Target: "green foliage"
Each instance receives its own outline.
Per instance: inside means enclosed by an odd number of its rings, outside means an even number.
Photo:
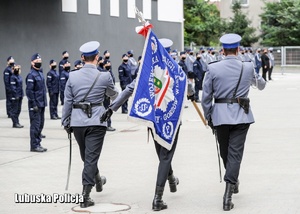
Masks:
[[[184,44],[189,45],[192,41],[198,45],[210,46],[213,45],[218,44],[218,40],[221,34],[223,28],[222,26],[222,22],[220,17],[220,13],[216,6],[212,4],[209,4],[203,0],[184,0],[184,16],[185,20],[184,25]]]
[[[300,18],[300,1],[296,0],[281,0],[281,2],[270,3],[265,2],[264,11],[260,16],[262,20],[261,26],[262,32],[262,44],[268,46],[293,46],[300,45],[300,26],[299,22]]]
[[[234,33],[239,34],[242,38],[241,45],[247,47],[251,46],[252,44],[257,42],[258,38],[255,34],[255,28],[251,27],[250,28],[251,22],[252,21],[248,19],[246,15],[242,12],[241,8],[241,4],[237,1],[232,5],[232,10],[234,15],[230,20],[230,21],[226,23],[225,32],[226,33]]]

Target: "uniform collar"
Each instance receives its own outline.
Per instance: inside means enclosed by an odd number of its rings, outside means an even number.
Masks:
[[[96,65],[92,64],[87,64],[87,63],[82,67],[85,68],[96,68],[97,69]]]

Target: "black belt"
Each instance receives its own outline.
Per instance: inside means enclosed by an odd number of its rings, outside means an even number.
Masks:
[[[215,103],[226,103],[230,104],[234,103],[238,103],[238,100],[235,98],[218,98],[220,99],[215,99]]]
[[[73,108],[76,108],[74,109],[79,108],[81,109],[83,105],[84,104],[73,104]],[[91,103],[90,105],[92,106],[90,107],[101,106],[103,105],[103,103]]]

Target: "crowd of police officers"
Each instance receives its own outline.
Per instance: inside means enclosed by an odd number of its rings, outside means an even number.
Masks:
[[[108,72],[113,84],[116,82],[112,69],[110,58],[110,53],[107,49],[103,54],[92,59],[86,58],[87,56],[81,55],[81,59],[75,61],[73,70],[69,59],[69,54],[66,50],[62,54],[62,60],[57,64],[56,60],[51,59],[49,63],[49,70],[45,76],[42,67],[42,57],[37,53],[31,57],[31,68],[25,80],[26,86],[26,95],[28,99],[28,106],[30,121],[30,151],[35,152],[46,152],[48,149],[41,146],[41,140],[45,137],[42,133],[45,119],[44,115],[47,104],[47,90],[50,99],[49,104],[50,119],[55,120],[61,119],[57,110],[59,99],[62,106],[65,100],[65,92],[70,73],[80,69],[85,65],[85,60],[90,60],[91,65],[96,59],[96,67],[101,72]],[[217,52],[214,48],[206,48],[202,47],[194,55],[194,50],[189,49],[179,52],[177,50],[169,51],[172,58],[179,64],[186,74],[189,79],[193,79],[194,85],[194,96],[188,98],[201,104],[199,93],[203,88],[203,81],[210,64],[221,61],[225,59],[223,49]],[[19,123],[19,118],[23,97],[23,81],[20,75],[21,71],[21,66],[17,64],[12,56],[8,56],[7,65],[3,73],[6,96],[6,104],[7,116],[12,119],[13,128],[23,128],[24,126]],[[272,80],[272,72],[274,65],[273,47],[268,49],[264,48],[263,52],[259,47],[254,54],[252,48],[248,48],[240,47],[236,57],[243,62],[251,62],[257,74],[259,74],[262,67],[262,77],[266,82],[268,72],[268,81]],[[131,50],[121,56],[122,61],[118,69],[118,74],[121,89],[125,90],[128,85],[136,78],[141,61],[141,57],[136,61],[133,55],[133,51]],[[89,193],[95,182],[102,186],[97,189],[102,192],[103,178],[100,176],[97,168],[92,171],[96,176],[95,181],[86,174],[86,184],[84,187],[83,194],[87,193],[87,199],[89,199]],[[98,105],[103,105],[107,110],[111,103],[110,97],[115,95],[109,95],[105,94],[103,101]],[[227,187],[225,194],[233,193],[239,180],[235,179],[231,186]],[[229,210],[233,208],[230,195],[230,203],[228,195],[226,204],[224,210]],[[109,116],[107,123],[106,131],[116,131],[111,125],[111,120]],[[128,114],[128,105],[126,100],[122,106],[122,113]],[[77,137],[75,136],[80,146],[80,133],[87,130],[82,130],[76,129]],[[90,206],[94,203],[89,201],[82,207]],[[226,167],[226,161],[222,155],[225,169]],[[81,151],[82,161],[86,160]],[[247,125],[245,133],[249,129]]]

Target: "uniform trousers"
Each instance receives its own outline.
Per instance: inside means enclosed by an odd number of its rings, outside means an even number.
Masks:
[[[59,93],[60,97],[61,105],[64,105],[64,91],[60,91]]]
[[[51,93],[53,94],[49,94],[50,99],[49,102],[50,118],[56,117],[58,116],[57,112],[58,100],[59,93]]]
[[[40,141],[41,143],[41,133],[43,129],[44,125],[44,119],[45,107],[38,107],[38,112],[32,111],[34,110],[29,110],[30,124],[30,139],[31,149],[34,149],[41,146]]]
[[[261,67],[257,66],[255,68],[256,73],[259,74],[259,71]]]
[[[11,108],[12,106],[11,111],[11,120],[12,118],[13,125],[15,125],[19,124],[19,117],[21,110],[22,102],[22,98],[17,99],[19,100],[12,100],[11,103],[12,103]]]
[[[75,138],[79,146],[81,158],[84,163],[84,166],[82,174],[82,185],[90,185],[94,186],[95,184],[95,180],[94,182],[95,175],[99,172],[97,164],[100,156],[106,132],[106,126],[89,126],[87,127],[73,127],[74,133]]]
[[[157,156],[158,154],[159,162],[157,177],[156,186],[164,187],[167,180],[168,176],[173,174],[173,172],[171,164],[176,147],[178,139],[179,131],[180,127],[179,127],[176,134],[172,148],[170,151],[165,148],[159,144],[155,141],[154,140]],[[153,133],[151,129],[150,128],[152,136],[153,138]]]
[[[235,125],[226,125],[216,126],[217,136],[220,147],[220,154],[223,160],[223,163],[226,170],[224,177],[224,181],[233,184],[237,183],[242,159],[244,150],[244,146],[247,134],[250,124],[239,124]]]
[[[194,86],[195,92],[195,100],[199,100],[199,91],[202,90],[202,86],[201,82],[202,84],[202,79],[198,80],[200,79],[195,79],[195,88]]]
[[[268,76],[268,80],[272,80],[272,77],[271,77],[273,69],[273,67],[272,65],[269,69]]]
[[[122,107],[122,113],[127,113],[128,111],[128,100],[127,100],[122,104],[121,109]],[[126,85],[125,87],[123,86],[124,87],[121,86],[122,91],[126,89]]]
[[[266,73],[269,71],[269,67],[265,68],[263,66],[262,72],[262,76],[265,81],[267,81],[266,77]],[[270,76],[270,73],[269,74]]]
[[[12,105],[11,101],[12,103],[11,98],[12,96],[10,91],[6,89],[6,108],[7,116],[11,116],[11,111]]]

